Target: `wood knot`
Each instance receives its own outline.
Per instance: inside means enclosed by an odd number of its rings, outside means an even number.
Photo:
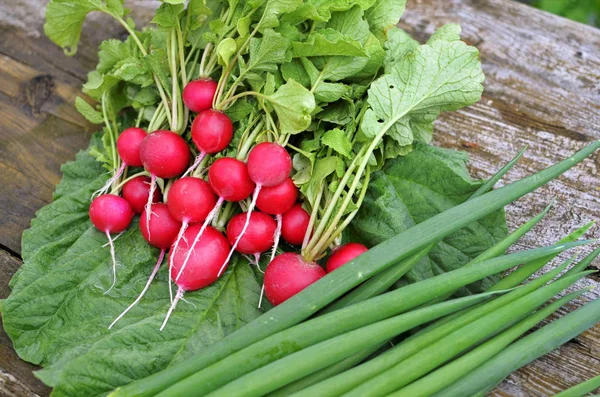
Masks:
[[[40,75],[33,78],[26,83],[23,88],[24,99],[26,103],[31,109],[32,115],[36,116],[40,114],[42,107],[55,90],[55,84],[51,75]]]

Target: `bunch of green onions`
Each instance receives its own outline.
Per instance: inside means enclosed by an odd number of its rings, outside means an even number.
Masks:
[[[549,271],[527,282],[526,280],[562,252],[591,242],[578,240],[592,225],[586,225],[550,246],[504,255],[505,251],[544,217],[548,208],[462,268],[388,292],[383,293],[437,243],[446,236],[549,182],[600,148],[600,141],[591,144],[570,158],[529,177],[488,193],[479,192],[466,202],[427,220],[377,246],[187,361],[113,391],[112,397],[135,396],[289,396],[477,396],[484,395],[511,372],[564,343],[600,321],[600,300],[596,300],[517,341],[524,334],[568,302],[582,295],[586,289],[571,292],[554,301],[550,300],[592,272],[585,270],[600,253],[598,248],[574,265],[576,255]],[[482,294],[446,300],[461,288],[483,278],[503,272],[519,264],[523,265]],[[401,335],[405,337],[392,347],[391,341]]]

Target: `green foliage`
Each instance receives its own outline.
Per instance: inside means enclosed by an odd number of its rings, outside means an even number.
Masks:
[[[559,15],[563,16],[576,21],[600,27],[600,1],[596,0],[533,0],[533,5],[543,10]]]
[[[186,359],[259,315],[257,308],[260,286],[247,262],[243,260],[234,260],[224,275],[211,286],[196,292],[188,292],[184,298],[190,303],[183,302],[174,313],[169,326],[162,332],[157,331],[169,306],[168,279],[165,265],[141,303],[111,331],[106,328],[114,319],[140,292],[158,256],[158,251],[145,242],[135,221],[129,229],[115,241],[119,266],[117,288],[105,294],[111,283],[110,258],[105,236],[91,225],[87,213],[91,194],[105,182],[106,177],[99,164],[86,152],[81,152],[76,161],[63,166],[64,177],[57,189],[54,202],[40,210],[23,237],[23,255],[25,262],[11,282],[12,294],[2,304],[3,327],[13,341],[15,349],[23,359],[46,367],[36,375],[53,388],[55,396],[99,396],[117,386],[160,370],[172,363]],[[98,139],[94,138],[92,147],[97,149]]]
[[[410,154],[404,157],[388,161],[383,168],[372,176],[366,198],[351,226],[353,235],[369,246],[374,246],[436,215],[465,201],[481,186],[482,182],[471,179],[466,166],[468,155],[458,152],[419,144]],[[500,210],[483,218],[454,234],[448,236],[434,248],[407,273],[408,280],[414,282],[461,267],[495,244],[507,235],[504,211]],[[477,292],[487,289],[493,280],[490,279],[470,287],[472,292]]]

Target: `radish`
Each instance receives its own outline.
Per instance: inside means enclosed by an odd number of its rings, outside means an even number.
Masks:
[[[301,204],[295,204],[290,210],[283,214],[282,219],[282,226],[281,235],[287,242],[293,245],[300,245],[303,243],[304,237],[307,231],[310,220],[310,215],[303,209]]]
[[[113,183],[119,179],[127,166],[138,167],[142,166],[142,162],[140,158],[140,145],[147,135],[146,131],[140,128],[132,127],[124,130],[119,136],[116,143],[118,153],[121,160],[121,165],[114,175],[109,179],[103,187],[94,193],[93,197],[99,195],[105,194],[109,190]]]
[[[246,220],[240,233],[232,246],[228,259],[231,257],[240,240],[243,236],[249,224],[251,215],[262,187],[272,187],[283,183],[289,176],[292,166],[291,158],[287,152],[282,146],[275,143],[265,142],[257,145],[250,151],[247,162],[248,174],[256,186],[246,214]]]
[[[270,258],[269,262],[273,261],[279,244],[282,228],[282,215],[293,207],[298,197],[298,190],[291,178],[287,177],[283,182],[277,185],[269,187],[263,187],[258,194],[256,206],[262,211],[274,215],[276,220],[276,227],[274,235]],[[259,308],[261,307],[264,290],[264,282],[261,289],[259,304]]]
[[[198,167],[206,155],[217,153],[225,149],[229,144],[233,136],[233,126],[231,120],[225,113],[210,109],[200,112],[193,122],[191,128],[191,135],[193,141],[200,153],[196,158],[193,165],[188,169],[184,175],[186,175]]]
[[[192,244],[194,247],[203,232],[217,214],[224,201],[236,202],[248,198],[256,186],[249,177],[246,164],[236,159],[225,157],[216,160],[209,168],[208,177],[209,183],[213,190],[219,197],[216,203],[205,220],[203,225]],[[175,279],[177,281],[183,272],[187,264],[187,260],[184,260]],[[221,267],[223,271],[233,253],[234,247],[230,252],[226,260]]]
[[[150,192],[150,178],[146,176],[138,176],[128,181],[123,185],[121,193],[122,197],[129,202],[135,214],[141,214],[144,210],[144,208],[148,200]],[[152,200],[153,203],[160,201],[160,191],[155,190]]]
[[[189,82],[185,87],[182,94],[183,101],[187,108],[196,113],[212,108],[213,101],[217,88],[217,83],[213,80],[209,78],[205,79],[200,79]]]
[[[298,195],[298,190],[291,178],[288,177],[281,183],[277,185],[269,187],[263,187],[258,196],[256,206],[263,212],[273,215],[282,215],[293,207],[296,202]]]
[[[226,238],[214,228],[209,226],[202,230],[201,225],[192,225],[186,230],[182,243],[178,246],[172,245],[170,252],[170,262],[174,264],[170,271],[170,277],[177,284],[178,288],[175,298],[172,302],[164,321],[160,329],[162,331],[166,325],[171,314],[178,302],[182,298],[185,291],[192,291],[208,286],[218,279],[221,265],[227,256],[230,248]],[[183,272],[184,264],[190,265]],[[195,242],[190,244],[191,240]]]
[[[294,253],[284,253],[279,255],[267,266],[264,278],[265,292],[268,300],[274,305],[278,305],[291,297],[318,280],[326,274],[322,267],[314,263],[305,261],[302,256]]]
[[[287,177],[283,182],[278,185],[270,187],[263,187],[258,195],[256,205],[260,210],[269,214],[275,215],[277,224],[271,256],[272,261],[278,246],[282,227],[282,215],[293,207],[297,199],[298,194],[298,190],[291,178]]]
[[[249,153],[247,162],[250,178],[259,186],[272,187],[282,183],[289,177],[292,167],[292,163],[291,158],[287,151],[282,146],[275,143],[268,142],[264,142],[255,146]]]
[[[174,182],[169,191],[168,196],[168,208],[171,215],[182,224],[173,246],[178,247],[183,236],[190,223],[204,222],[216,205],[216,198],[209,184],[205,181],[199,178],[191,177],[185,177]],[[170,270],[174,266],[171,260],[170,265]]]
[[[276,228],[276,223],[271,216],[260,212],[253,212],[250,216],[250,220],[245,234],[241,237],[236,249],[239,253],[250,255],[254,255],[256,265],[258,266],[261,253],[267,251],[273,244],[274,235]],[[226,233],[227,238],[230,244],[233,245],[242,232],[246,217],[246,213],[241,213],[232,217],[227,226]]]
[[[326,265],[327,274],[333,271],[346,263],[351,261],[365,252],[368,251],[368,248],[362,244],[358,243],[351,242],[337,248],[333,250],[333,252],[327,262]]]
[[[156,178],[172,178],[179,175],[185,171],[190,159],[190,153],[189,148],[185,140],[180,136],[173,132],[165,130],[158,130],[146,136],[140,146],[140,158],[144,167],[151,175],[150,188],[150,192],[146,206],[149,209],[152,203],[152,199],[156,186]],[[149,221],[150,211],[146,211],[147,223],[149,225]]]
[[[107,329],[110,329],[135,306],[138,304],[149,288],[161,265],[167,249],[172,245],[176,237],[181,226],[181,223],[172,217],[166,204],[160,203],[150,205],[150,224],[146,225],[146,217],[141,217],[140,222],[140,231],[147,242],[161,250],[157,261],[147,281],[145,286],[135,301],[128,306],[110,325]],[[150,234],[146,231],[149,229],[153,232]]]
[[[94,199],[91,204],[89,210],[89,216],[92,223],[97,229],[105,233],[109,243],[112,262],[113,274],[113,282],[111,286],[105,293],[106,294],[113,288],[116,283],[116,260],[114,243],[110,233],[120,233],[126,230],[130,224],[134,214],[128,202],[124,199],[118,196],[110,194],[105,194]]]
[[[208,173],[208,180],[214,192],[221,198],[226,201],[233,202],[237,202],[248,198],[252,193],[255,188],[255,184],[250,177],[248,171],[246,164],[239,160],[233,158],[225,157],[216,160],[210,167]]]

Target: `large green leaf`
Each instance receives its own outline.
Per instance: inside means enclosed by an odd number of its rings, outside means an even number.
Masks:
[[[371,247],[447,209],[466,201],[479,187],[482,183],[471,178],[466,167],[468,157],[465,153],[423,145],[418,145],[415,150],[406,156],[387,161],[383,169],[373,174],[366,197],[352,225],[353,232],[362,241]],[[414,282],[462,266],[507,235],[504,211],[498,211],[447,237],[439,244],[407,274],[408,281]]]
[[[15,349],[22,358],[47,367],[37,374],[44,382],[54,387],[54,396],[95,396],[164,368],[171,363],[184,359],[215,342],[260,314],[257,308],[260,286],[246,260],[236,260],[216,283],[199,291],[185,293],[186,302],[180,302],[165,330],[159,333],[160,325],[170,304],[166,266],[161,270],[152,286],[139,305],[111,330],[106,327],[140,292],[158,256],[158,251],[147,244],[139,232],[137,220],[115,242],[119,266],[117,287],[105,294],[111,283],[109,249],[105,247],[106,237],[90,225],[87,213],[91,194],[105,182],[106,176],[100,165],[87,152],[79,153],[76,161],[63,166],[64,177],[57,189],[54,202],[40,210],[23,237],[24,264],[11,282],[12,293],[2,304],[3,327],[13,341]]]

